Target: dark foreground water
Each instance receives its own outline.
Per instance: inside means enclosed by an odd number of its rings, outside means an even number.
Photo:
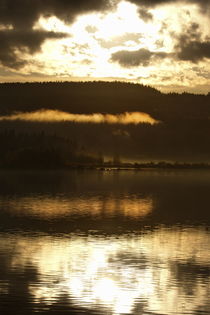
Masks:
[[[153,171],[115,171],[105,172],[101,171],[9,172],[0,171],[0,314],[28,315],[33,314],[127,314],[155,315],[210,314],[210,171]]]

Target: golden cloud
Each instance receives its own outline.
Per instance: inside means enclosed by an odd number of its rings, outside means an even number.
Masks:
[[[136,125],[142,123],[147,123],[152,125],[159,123],[159,122],[146,113],[140,112],[126,112],[119,114],[114,115],[112,114],[103,114],[99,113],[85,114],[77,114],[69,113],[57,110],[47,110],[43,109],[38,111],[30,112],[20,112],[7,116],[0,116],[0,121],[4,120],[9,121],[22,120],[20,121],[49,122],[59,122],[66,121],[80,123],[95,123],[100,124],[98,123],[119,124],[134,124]]]

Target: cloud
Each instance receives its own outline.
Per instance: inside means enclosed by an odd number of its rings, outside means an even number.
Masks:
[[[99,44],[104,48],[106,48],[108,49],[113,47],[120,46],[124,44],[129,41],[131,41],[137,44],[139,43],[139,39],[142,37],[141,33],[126,33],[120,36],[115,37],[109,40],[101,39],[98,40]]]
[[[12,69],[21,68],[27,62],[18,57],[17,51],[21,51],[26,48],[30,54],[32,54],[40,50],[42,44],[46,39],[53,38],[59,38],[63,36],[62,34],[42,31],[38,32],[33,30],[33,27],[41,16],[49,17],[50,16],[55,16],[67,23],[71,23],[78,14],[82,14],[88,12],[105,10],[110,7],[110,2],[106,0],[29,0],[0,0],[0,44],[0,63]]]
[[[145,6],[150,7],[157,6],[163,4],[172,2],[176,2],[176,0],[130,0],[128,1],[137,5],[142,6],[142,5]]]
[[[20,68],[26,64],[26,61],[22,60],[18,53],[25,52],[32,54],[39,51],[42,43],[47,39],[57,39],[62,38],[66,36],[66,34],[62,33],[49,32],[45,31],[35,31],[9,30],[4,31],[0,31],[0,44],[1,42],[0,51],[0,60],[3,65],[13,69],[17,69]]]
[[[180,60],[186,61],[190,61],[196,63],[206,58],[209,59],[210,59],[210,41],[198,42],[200,41],[190,41],[192,42],[188,42],[182,46],[178,54],[177,55]]]
[[[94,11],[100,11],[109,8],[111,4],[109,0],[49,0],[0,0],[0,22],[5,25],[12,25],[16,29],[31,29],[32,27],[41,15],[46,16],[55,16],[62,20],[64,20],[68,23],[71,23],[74,18],[79,14]]]
[[[33,112],[22,112],[13,114],[9,116],[0,116],[0,121],[14,121],[19,120],[23,121],[46,122],[59,122],[66,121],[78,123],[94,123],[98,124],[102,123],[115,124],[120,124],[124,125],[128,124],[132,124],[136,125],[142,123],[155,124],[159,122],[149,115],[150,114],[139,112],[127,112],[115,115],[111,114],[103,114],[99,113],[87,114],[74,114],[56,110],[46,110],[42,109],[44,110],[40,110]]]
[[[91,34],[92,32],[92,34],[96,33],[98,29],[97,28],[97,27],[90,25],[89,24],[86,28],[86,31]]]
[[[140,65],[144,66],[148,66],[151,62],[152,60],[157,59],[162,59],[166,58],[170,56],[170,54],[165,52],[153,52],[143,48],[136,51],[128,51],[124,50],[116,52],[112,54],[111,61],[116,62],[118,62],[121,66],[126,67],[135,67]]]
[[[151,7],[167,4],[171,4],[169,3],[175,4],[179,2],[180,3],[195,4],[203,8],[207,8],[210,4],[210,0],[129,0],[129,2],[133,3],[140,6]]]
[[[153,16],[146,8],[142,7],[144,8],[139,8],[139,9],[138,11],[141,18],[142,19],[146,22],[151,21],[153,18]]]
[[[203,68],[196,66],[191,69],[196,73],[196,75],[202,78],[209,79],[210,79],[210,72],[204,68]]]
[[[178,36],[174,36],[174,41],[178,43],[174,47],[174,51],[170,53],[166,52],[159,51],[151,51],[147,49],[143,48],[133,51],[125,50],[121,50],[113,53],[110,60],[113,62],[117,62],[123,67],[131,68],[133,67],[142,66],[146,67],[157,60],[168,58],[173,58],[174,60],[187,61],[191,62],[196,63],[205,59],[210,59],[210,39],[203,40],[199,25],[196,23],[192,23],[182,34]]]
[[[133,3],[139,6],[152,7],[161,5],[171,3],[179,2],[182,0],[129,0],[129,2]],[[188,2],[191,0],[184,0],[185,2],[188,1]]]
[[[178,44],[174,47],[177,51],[177,58],[180,60],[186,61],[190,61],[196,63],[206,58],[209,59],[210,57],[210,41],[209,39],[205,40],[202,40],[202,35],[200,31],[199,26],[197,23],[192,23],[188,28],[186,32],[180,36],[178,38]]]

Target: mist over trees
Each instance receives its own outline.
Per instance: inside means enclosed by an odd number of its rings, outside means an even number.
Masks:
[[[147,123],[122,125],[102,123],[98,124],[69,122],[65,121],[55,122],[6,121],[1,119],[0,124],[1,158],[0,162],[1,166],[16,164],[21,166],[32,163],[45,167],[51,163],[52,167],[77,162],[86,163],[97,163],[104,158],[108,159],[119,156],[120,160],[140,161],[161,161],[159,160],[186,162],[210,162],[210,95],[195,95],[186,93],[180,94],[164,94],[150,87],[130,83],[116,82],[48,82],[44,83],[6,83],[0,84],[0,116],[10,115],[16,112],[31,112],[43,109],[52,109],[70,113],[83,114],[101,113],[116,114],[127,112],[145,112],[161,123],[152,125]],[[32,160],[32,156],[37,157]]]

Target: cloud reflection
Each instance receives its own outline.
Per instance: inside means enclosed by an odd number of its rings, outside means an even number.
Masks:
[[[210,277],[208,272],[210,268],[210,253],[208,249],[210,238],[209,232],[203,229],[190,228],[182,229],[176,228],[170,230],[162,228],[155,231],[137,236],[124,236],[117,238],[112,237],[76,236],[58,238],[52,237],[20,237],[3,236],[0,240],[0,250],[4,246],[5,251],[13,248],[11,268],[22,270],[29,264],[35,267],[39,276],[35,282],[31,281],[29,285],[29,292],[36,304],[44,303],[50,305],[62,299],[62,293],[69,297],[74,304],[86,308],[99,309],[103,313],[108,311],[112,314],[139,314],[139,309],[144,313],[176,315],[186,313],[193,314],[204,305],[210,310],[209,299],[209,291]],[[187,280],[189,288],[192,288],[191,292],[185,288],[184,284]],[[181,271],[184,266],[188,269],[187,273]],[[205,266],[206,274],[202,275]],[[194,267],[189,270],[190,265]],[[193,271],[196,267],[197,272]]]
[[[20,215],[35,216],[43,219],[60,218],[64,216],[70,216],[74,215],[81,216],[87,215],[88,216],[99,216],[103,215],[112,216],[120,215],[125,217],[136,218],[144,217],[151,213],[153,209],[153,200],[150,198],[140,198],[138,197],[128,198],[121,196],[119,199],[115,197],[109,196],[107,198],[91,197],[87,198],[81,197],[75,198],[55,197],[55,198],[44,196],[46,197],[40,196],[40,198],[35,197],[24,197],[16,199],[7,200],[7,206],[9,206],[11,212],[16,215]]]

